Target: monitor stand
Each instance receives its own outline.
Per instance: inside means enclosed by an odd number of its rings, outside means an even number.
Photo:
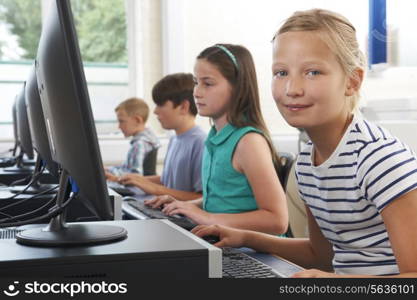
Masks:
[[[19,154],[19,155],[16,159],[16,165],[14,166],[3,168],[3,171],[6,172],[15,173],[28,174],[34,172],[35,168],[35,166],[31,165],[25,165],[23,162],[23,154]]]
[[[0,158],[0,166],[1,168],[10,167],[16,164],[16,158],[14,157],[4,157]]]
[[[90,245],[108,243],[114,242],[123,239],[127,236],[127,230],[120,226],[107,225],[86,222],[82,224],[67,224],[65,221],[65,213],[63,212],[57,216],[52,218],[47,226],[43,228],[38,228],[25,230],[17,234],[16,237],[17,242],[22,244],[34,246],[67,246]],[[70,196],[71,188],[69,181],[69,176],[66,170],[63,170],[60,179],[60,188],[58,192],[57,202],[56,206],[60,208],[63,206],[64,201]]]
[[[11,186],[9,189],[10,192],[17,194],[17,193],[22,194],[28,194],[33,195],[42,193],[45,194],[52,194],[56,193],[56,189],[55,188],[59,185],[55,184],[47,184],[39,183],[39,181],[35,181],[30,187],[24,186],[26,185],[20,186]]]
[[[48,184],[40,183],[40,178],[43,172],[42,165],[42,160],[40,156],[38,156],[35,165],[32,177],[24,182],[21,182],[22,185],[14,185],[9,187],[9,192],[17,194],[26,194],[33,195],[42,193],[43,194],[55,194],[56,190],[57,184]],[[30,186],[27,185],[31,182]]]

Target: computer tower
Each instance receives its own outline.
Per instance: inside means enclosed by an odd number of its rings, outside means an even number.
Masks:
[[[18,244],[11,229],[7,235],[5,228],[0,241],[0,248],[2,252],[0,259],[0,277],[16,280],[32,278],[43,279],[92,279],[114,279],[147,278],[204,279],[222,277],[222,255],[221,249],[217,248],[167,220],[153,220],[140,220],[93,222],[102,224],[117,225],[125,228],[128,232],[127,238],[112,243],[90,246],[58,247],[35,247]]]

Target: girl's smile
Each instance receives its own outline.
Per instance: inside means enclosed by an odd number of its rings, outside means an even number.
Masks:
[[[305,110],[313,106],[313,105],[296,104],[287,104],[289,105],[284,105],[287,109],[293,112],[297,112]]]

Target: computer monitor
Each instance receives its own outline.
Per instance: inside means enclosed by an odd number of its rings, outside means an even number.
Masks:
[[[50,192],[48,193],[55,193],[54,188],[56,184],[44,184],[40,183],[40,176],[41,172],[44,167],[48,170],[50,174],[56,178],[59,178],[59,165],[53,161],[50,150],[49,142],[47,134],[41,102],[37,85],[37,80],[34,67],[30,72],[25,87],[25,98],[31,138],[32,138],[32,143],[34,150],[38,153],[34,172],[30,181],[31,181],[30,187],[23,185],[19,185],[10,187],[10,191],[15,193],[34,194]]]
[[[17,97],[18,101],[17,102],[17,121],[18,125],[17,127],[21,150],[24,152],[29,159],[34,159],[34,153],[33,149],[31,133],[29,123],[26,106],[25,96],[26,82],[22,89]]]
[[[15,144],[13,150],[13,154],[11,155],[15,156],[20,143],[19,140],[17,130],[17,99],[16,99],[13,105],[12,110],[13,129]]]
[[[55,0],[51,2],[47,19],[43,26],[35,64],[38,85],[51,151],[52,159],[61,166],[60,187],[58,193],[57,206],[61,208],[67,200],[75,195],[90,203],[99,217],[104,220],[110,220],[113,216],[113,210],[107,188],[102,161],[81,58],[73,17],[69,0]],[[64,224],[63,213],[52,218],[47,228],[30,229],[20,232],[17,236],[17,242],[25,244],[47,246],[78,245],[112,242],[126,237],[127,233],[125,229],[118,226],[102,225],[88,222],[77,224]]]
[[[29,121],[33,147],[37,153],[46,169],[55,177],[59,177],[59,165],[53,160],[45,124],[44,115],[38,89],[35,68],[33,68],[30,73],[27,81],[26,82],[25,96],[28,118]]]
[[[0,159],[0,167],[6,167],[14,165],[16,161],[16,154],[19,147],[19,142],[17,132],[17,112],[16,105],[17,99],[15,99],[15,100],[12,107],[12,120],[14,139],[14,144],[13,148],[6,152],[5,151],[5,155],[8,152],[12,152],[12,156],[6,155],[8,156],[2,157]]]
[[[5,168],[4,171],[9,172],[29,173],[33,172],[34,168],[32,166],[26,165],[22,162],[25,154],[29,159],[33,159],[34,155],[30,130],[25,100],[25,83],[20,91],[16,97],[15,106],[16,104],[16,118],[13,122],[16,124],[16,128],[17,138],[19,142],[20,152],[17,158],[16,162],[16,166],[12,167]]]

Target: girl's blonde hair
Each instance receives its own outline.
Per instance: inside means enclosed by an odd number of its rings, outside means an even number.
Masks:
[[[331,11],[320,9],[313,9],[309,10],[295,12],[292,16],[287,19],[274,36],[273,40],[279,35],[287,32],[298,31],[315,31],[318,35],[326,44],[335,55],[343,70],[346,76],[359,80],[357,73],[354,71],[358,69],[366,70],[366,63],[365,58],[359,47],[356,36],[356,31],[354,27],[347,18],[337,13]],[[351,111],[355,110],[359,101],[360,95],[359,91],[347,98],[350,102]]]

